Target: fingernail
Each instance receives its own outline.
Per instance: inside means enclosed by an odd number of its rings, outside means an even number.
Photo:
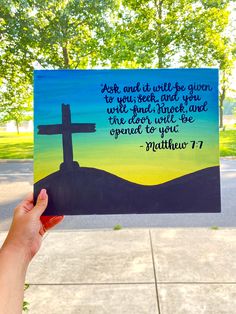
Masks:
[[[41,200],[46,200],[47,196],[47,192],[46,189],[42,189],[40,192],[39,196],[37,197]]]

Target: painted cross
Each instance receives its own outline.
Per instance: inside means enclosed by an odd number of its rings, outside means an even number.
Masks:
[[[71,118],[70,105],[62,104],[62,124],[44,125],[38,125],[38,134],[49,135],[62,134],[63,154],[64,162],[61,166],[61,169],[72,169],[75,164],[78,165],[77,163],[73,161],[73,156],[72,133],[83,133],[96,132],[95,123],[71,123]]]

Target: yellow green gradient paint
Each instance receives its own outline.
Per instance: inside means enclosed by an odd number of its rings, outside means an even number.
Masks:
[[[219,165],[218,144],[218,71],[210,69],[174,69],[168,70],[89,70],[74,71],[70,70],[35,71],[35,127],[34,178],[35,182],[58,170],[63,160],[61,135],[37,135],[37,125],[61,123],[61,103],[70,104],[73,123],[96,123],[96,132],[73,134],[73,144],[74,160],[79,162],[81,167],[91,167],[104,170],[132,182],[145,185],[153,185],[160,184],[190,173],[206,168]],[[119,85],[134,84],[138,81],[144,84],[147,80],[150,84],[166,81],[186,83],[192,81],[209,83],[213,88],[212,92],[203,96],[208,100],[209,111],[196,115],[196,122],[192,124],[181,125],[179,133],[168,135],[163,140],[171,138],[176,142],[191,141],[204,141],[202,148],[192,149],[190,143],[187,148],[182,150],[158,150],[154,152],[145,150],[145,143],[150,141],[161,142],[160,134],[148,134],[144,132],[140,135],[124,135],[115,140],[109,133],[110,127],[107,120],[106,105],[100,91],[102,84],[106,83],[111,84],[115,82]]]

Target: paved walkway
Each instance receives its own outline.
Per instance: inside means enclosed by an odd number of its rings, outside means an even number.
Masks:
[[[236,199],[235,187],[236,183],[236,160],[223,160],[221,162],[222,204],[222,213],[218,214],[140,215],[87,216],[67,217],[63,223],[54,231],[48,233],[43,242],[43,246],[31,264],[27,276],[27,281],[31,286],[26,292],[26,299],[30,304],[29,314],[62,314],[154,314],[236,314],[236,229],[231,228],[215,230],[209,228],[214,225],[223,226],[236,226],[236,213],[235,209]],[[4,239],[11,220],[13,208],[32,187],[32,162],[12,163],[0,162],[0,243]],[[82,228],[111,227],[120,222],[124,226],[179,226],[208,226],[208,228],[189,228],[184,229],[178,228],[125,229],[117,231],[109,230],[78,230]]]
[[[46,236],[41,249],[32,262],[26,278],[31,287],[26,291],[25,299],[31,304],[29,314],[92,314],[179,314],[235,314],[236,304],[236,229],[226,229],[212,230],[208,228],[184,229],[169,229],[125,229],[117,231],[110,230],[90,231],[52,231]],[[0,233],[0,240],[4,239],[5,233]]]

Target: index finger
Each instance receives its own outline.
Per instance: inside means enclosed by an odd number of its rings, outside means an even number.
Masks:
[[[28,193],[27,195],[20,204],[19,207],[20,208],[27,212],[28,211],[32,210],[33,206],[34,206],[33,203],[33,192]]]
[[[29,192],[24,199],[23,202],[26,202],[33,203],[33,192]]]

